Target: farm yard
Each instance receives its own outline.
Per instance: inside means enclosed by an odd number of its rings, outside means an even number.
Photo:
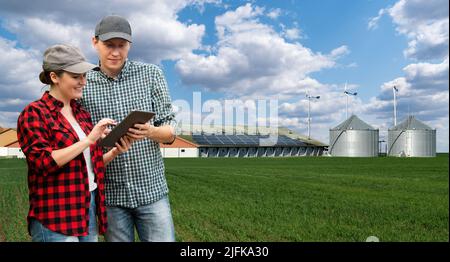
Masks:
[[[448,154],[439,154],[434,158],[393,158],[389,157],[369,158],[313,157],[277,158],[227,158],[165,159],[167,178],[170,190],[170,198],[176,232],[177,241],[199,241],[212,242],[219,241],[346,242],[364,242],[369,236],[375,236],[382,242],[449,241],[449,195]],[[28,208],[27,169],[25,159],[0,159],[0,242],[31,241],[27,232],[26,219]]]

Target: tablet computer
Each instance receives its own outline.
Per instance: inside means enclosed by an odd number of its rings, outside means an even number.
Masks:
[[[156,114],[152,112],[140,111],[131,111],[125,119],[121,122],[114,128],[112,130],[108,135],[99,142],[99,146],[110,147],[114,147],[116,142],[120,141],[120,138],[127,134],[129,128],[133,127],[136,124],[145,124]]]

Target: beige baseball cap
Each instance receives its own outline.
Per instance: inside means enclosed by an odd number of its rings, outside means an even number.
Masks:
[[[66,44],[58,44],[50,47],[44,52],[43,63],[42,67],[43,69],[39,76],[40,81],[45,84],[51,84],[50,80],[45,77],[45,72],[55,71],[59,71],[61,70],[77,74],[82,74],[98,66],[87,62],[85,57],[79,49],[73,46]]]

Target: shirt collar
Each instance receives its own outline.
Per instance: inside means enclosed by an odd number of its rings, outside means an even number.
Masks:
[[[123,67],[121,71],[117,77],[117,80],[119,80],[123,78],[127,73],[128,72],[130,67],[130,63],[128,59],[126,59]],[[100,66],[101,64],[99,60],[98,65],[99,66],[93,69],[93,70],[98,72],[101,76],[107,79],[114,80],[116,80],[115,79],[107,75],[103,72],[101,71]]]
[[[47,106],[51,111],[57,111],[59,112],[64,106],[63,102],[60,101],[56,99],[56,98],[49,94],[49,91],[46,91],[43,95],[41,99]],[[81,105],[75,100],[73,98],[70,102],[70,105],[73,110],[79,110]]]

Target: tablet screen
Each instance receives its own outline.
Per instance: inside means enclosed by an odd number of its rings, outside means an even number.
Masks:
[[[127,133],[129,128],[133,127],[136,124],[145,124],[156,114],[152,112],[140,111],[131,111],[125,119],[121,122],[114,128],[112,130],[106,137],[99,142],[99,146],[110,147],[114,147],[116,142]]]

